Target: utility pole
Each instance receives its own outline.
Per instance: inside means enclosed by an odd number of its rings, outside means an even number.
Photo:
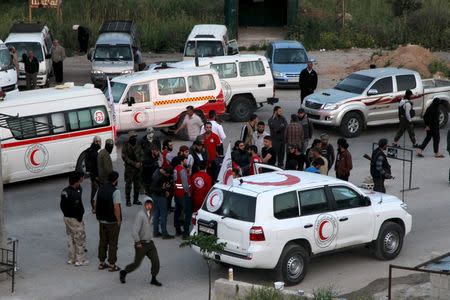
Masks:
[[[345,0],[336,0],[336,10],[335,8],[336,14],[336,23],[340,25],[343,28],[345,25],[345,13],[346,15],[345,6]]]

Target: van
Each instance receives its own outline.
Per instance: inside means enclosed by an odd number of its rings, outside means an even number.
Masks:
[[[32,50],[34,55],[39,60],[39,69],[37,77],[37,85],[41,87],[48,86],[50,76],[53,74],[51,57],[52,37],[48,27],[39,23],[16,23],[11,27],[10,32],[4,43],[9,47],[13,46],[15,47],[19,62],[19,68],[20,70],[18,84],[20,86],[26,86],[25,75],[25,70],[23,60],[23,54],[28,55],[28,51]]]
[[[81,87],[66,83],[65,85],[52,88],[42,89],[12,93],[7,94],[4,101],[0,102],[0,133],[2,153],[2,174],[4,183],[9,183],[58,174],[84,169],[86,152],[93,140],[94,136],[100,136],[104,145],[106,139],[114,139],[114,130],[109,103],[101,91],[90,84]],[[111,156],[114,161],[117,155],[114,149]]]
[[[289,86],[299,86],[299,76],[301,71],[306,68],[309,58],[305,48],[302,44],[294,40],[282,40],[280,41],[274,41],[268,44],[265,54],[270,65],[276,87]]]
[[[199,25],[195,25],[189,35],[184,48],[183,56],[183,60],[193,60],[197,54],[198,57],[208,57],[229,55],[233,55],[239,53],[236,41],[234,40],[229,41],[228,37],[227,28],[225,25],[209,24],[201,24]]]
[[[133,21],[105,21],[101,27],[99,33],[95,46],[87,55],[88,59],[92,62],[91,67],[91,81],[97,87],[105,87],[107,76],[111,79],[119,75],[130,74],[138,70],[139,58],[138,52],[139,50],[139,44],[136,27]]]
[[[199,67],[209,67],[217,72],[221,81],[227,110],[232,120],[240,122],[244,121],[248,121],[252,113],[258,108],[262,107],[264,103],[275,104],[279,99],[274,97],[274,84],[270,67],[267,60],[264,56],[252,54],[240,54],[231,56],[210,57],[199,58]],[[184,62],[171,63],[165,64],[169,67],[185,69],[191,69],[196,67],[193,61],[182,61]],[[163,65],[156,65],[152,68],[157,68]]]
[[[111,96],[114,102],[117,131],[122,132],[131,130],[144,129],[150,127],[161,128],[175,126],[179,126],[184,117],[186,106],[193,106],[197,114],[204,119],[210,110],[215,110],[218,116],[225,112],[225,104],[220,80],[216,72],[208,68],[200,68],[191,70],[166,69],[138,72],[134,74],[116,77],[111,82]],[[105,89],[105,94],[109,95],[109,90]]]
[[[3,97],[5,93],[16,90],[17,88],[17,72],[13,63],[9,50],[2,40],[0,40],[0,95],[0,99]]]

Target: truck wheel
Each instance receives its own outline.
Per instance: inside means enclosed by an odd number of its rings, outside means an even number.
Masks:
[[[247,121],[249,120],[251,115],[254,111],[254,107],[249,99],[245,97],[236,97],[232,102],[229,110],[233,121],[242,122]]]
[[[439,128],[441,128],[445,126],[447,124],[448,120],[448,112],[446,107],[442,104],[440,104],[439,107]]]
[[[287,286],[294,285],[300,283],[303,279],[307,272],[308,265],[309,259],[308,253],[304,247],[297,245],[292,244],[286,246],[283,251],[281,255],[280,259],[275,270],[279,278],[280,276],[284,282]]]
[[[383,260],[391,260],[398,256],[402,248],[404,234],[402,229],[400,225],[396,223],[392,222],[385,222],[381,227],[378,236],[377,240],[375,242],[375,254],[378,259]]]
[[[341,133],[347,138],[351,138],[359,136],[363,128],[363,122],[362,118],[360,114],[355,112],[350,112],[346,114],[345,115],[341,122],[340,129]]]
[[[86,161],[85,163],[86,155],[86,151],[83,151],[80,155],[77,161],[75,171],[80,171],[84,173],[86,178],[87,176],[88,178],[87,174],[88,176],[86,169]]]

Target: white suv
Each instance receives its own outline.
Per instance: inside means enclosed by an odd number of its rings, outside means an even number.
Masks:
[[[397,197],[361,189],[348,182],[322,175],[297,171],[276,171],[235,179],[231,186],[216,184],[208,194],[201,209],[193,217],[194,228],[191,234],[203,233],[217,235],[219,241],[226,243],[224,251],[213,255],[214,259],[227,264],[249,268],[275,269],[287,285],[297,284],[303,279],[307,271],[309,258],[317,254],[358,245],[370,245],[379,259],[386,260],[394,259],[401,250],[405,235],[411,231],[412,217],[406,210],[406,206]],[[199,248],[194,246],[194,250],[199,253]]]

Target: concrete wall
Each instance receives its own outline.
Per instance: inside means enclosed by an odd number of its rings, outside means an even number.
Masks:
[[[213,300],[234,300],[243,298],[250,292],[252,288],[261,288],[264,286],[258,285],[254,285],[249,283],[238,281],[230,281],[222,278],[215,281],[214,286],[213,296]],[[281,291],[286,298],[286,300],[289,296],[298,295],[298,291],[292,290],[285,290]],[[313,299],[313,295],[306,295],[302,295],[307,299]]]

